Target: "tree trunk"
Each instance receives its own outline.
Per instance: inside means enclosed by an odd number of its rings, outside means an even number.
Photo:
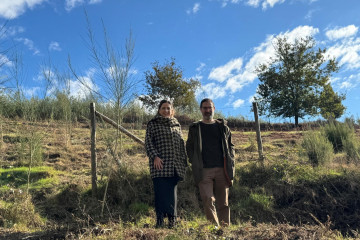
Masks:
[[[298,127],[298,115],[295,115],[295,127]]]

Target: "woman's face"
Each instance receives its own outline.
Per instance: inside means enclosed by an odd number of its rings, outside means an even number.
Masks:
[[[169,103],[163,103],[160,108],[159,110],[159,114],[164,117],[168,117],[167,118],[171,117],[172,107]]]

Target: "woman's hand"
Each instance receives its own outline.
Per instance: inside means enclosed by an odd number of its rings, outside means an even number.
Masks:
[[[163,160],[162,160],[158,157],[156,156],[154,160],[154,166],[156,170],[162,170],[163,166]]]

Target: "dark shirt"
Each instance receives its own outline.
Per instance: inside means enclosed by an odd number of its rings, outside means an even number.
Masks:
[[[219,123],[216,122],[212,124],[207,124],[200,122],[201,133],[202,145],[202,156],[204,169],[205,168],[223,167],[224,163],[223,157],[223,153],[221,139],[221,133]]]

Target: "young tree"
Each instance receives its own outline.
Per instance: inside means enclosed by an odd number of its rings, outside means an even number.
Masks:
[[[257,90],[257,94],[261,97],[255,98],[259,103],[259,108],[262,114],[266,113],[270,116],[283,117],[294,117],[296,127],[298,124],[298,119],[308,115],[316,116],[319,112],[320,97],[323,90],[331,88],[328,82],[333,72],[338,71],[338,65],[335,59],[327,59],[325,55],[326,49],[322,49],[314,50],[315,40],[311,37],[296,39],[294,43],[289,42],[286,37],[278,37],[275,42],[275,57],[271,60],[269,64],[260,64],[256,70],[260,83]],[[327,104],[324,98],[322,104]]]
[[[166,62],[164,65],[160,65],[159,62],[154,62],[152,65],[152,71],[145,72],[145,76],[146,80],[145,87],[148,94],[138,98],[147,106],[151,108],[155,108],[162,99],[165,98],[172,100],[174,105],[179,109],[184,110],[188,110],[192,111],[197,105],[195,97],[195,92],[198,87],[200,87],[200,82],[195,79],[187,79],[189,80],[183,78],[183,71],[180,67],[176,66],[175,59],[171,57],[171,60]]]
[[[9,51],[9,48],[6,48],[5,45],[4,41],[1,40],[6,36],[7,29],[6,27],[7,21],[0,26],[0,67],[1,70],[6,64],[10,63],[10,61],[7,56],[6,56]],[[8,88],[5,85],[6,82],[9,81],[9,77],[0,73],[0,93],[1,93]]]
[[[336,119],[342,116],[346,108],[341,104],[342,100],[345,100],[345,95],[336,94],[330,84],[326,84],[324,87],[322,92],[321,92],[319,101],[320,113],[325,119]]]

